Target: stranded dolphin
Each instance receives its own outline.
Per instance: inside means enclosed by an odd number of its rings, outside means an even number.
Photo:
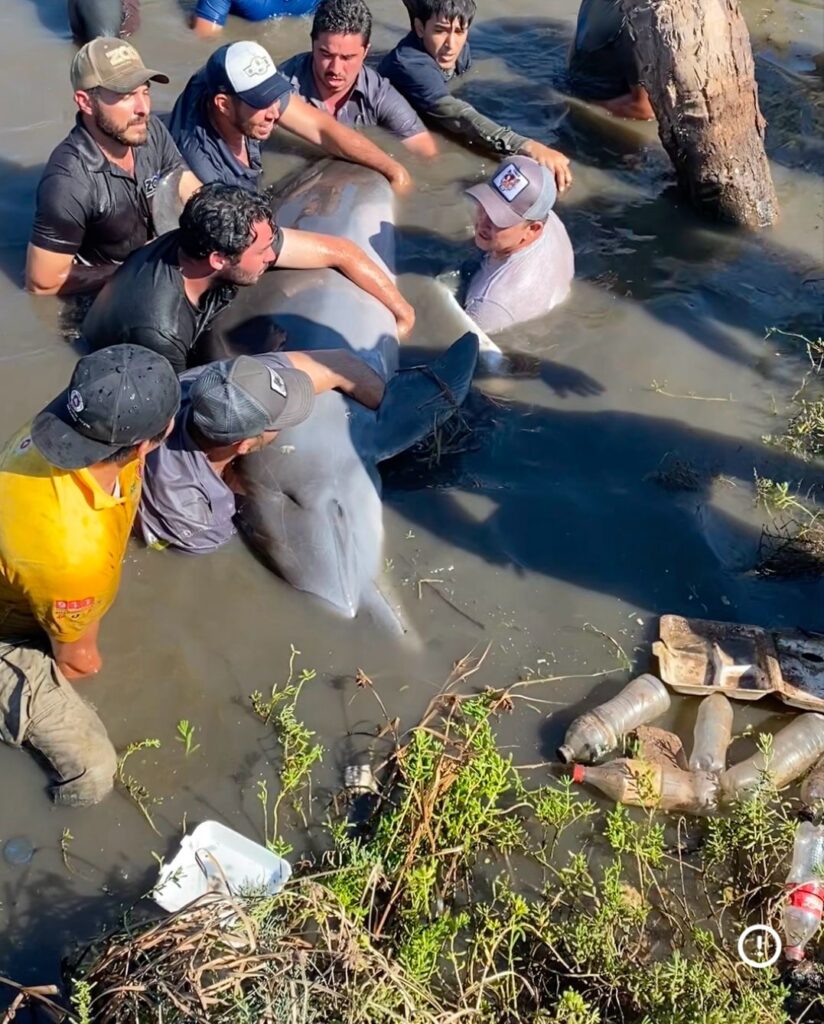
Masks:
[[[114,37],[131,35],[137,28],[139,17],[139,0],[68,0],[68,18],[73,37],[80,43],[85,43],[99,36]]]
[[[292,585],[322,598],[351,618],[361,609],[397,624],[375,582],[382,565],[383,527],[379,463],[403,451],[428,435],[456,411],[468,392],[478,356],[478,337],[468,332],[428,366],[399,370],[399,349],[394,318],[384,306],[334,270],[281,270],[265,275],[255,287],[242,290],[208,343],[208,358],[266,350],[281,341],[283,351],[348,348],[356,352],[388,382],[380,409],[372,411],[336,391],[319,395],[312,416],[296,428],[283,431],[272,445],[242,460],[242,475],[247,495],[239,509],[239,528],[266,563]],[[388,270],[394,258],[393,195],[386,179],[367,168],[331,161],[301,180],[277,206],[277,220],[281,227],[295,227],[350,238]]]

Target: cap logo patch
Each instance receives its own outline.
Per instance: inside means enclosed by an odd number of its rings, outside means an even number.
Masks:
[[[79,391],[74,389],[70,391],[68,401],[68,410],[71,416],[76,420],[78,416],[85,408],[83,399]]]
[[[509,163],[492,179],[493,186],[506,201],[511,203],[530,183],[525,176],[514,164]]]
[[[272,71],[273,67],[272,62],[263,56],[258,55],[253,58],[247,66],[243,69],[246,75],[251,78],[255,78],[267,75]]]
[[[287,396],[287,391],[286,386],[281,376],[273,369],[269,368],[270,381],[271,389],[285,399]]]
[[[131,63],[133,60],[133,51],[131,47],[126,45],[121,45],[112,49],[107,52],[107,58],[112,67],[116,68],[126,63]]]

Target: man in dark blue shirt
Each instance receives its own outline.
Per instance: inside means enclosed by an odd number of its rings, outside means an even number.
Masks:
[[[558,191],[562,192],[571,184],[572,178],[568,159],[561,153],[495,122],[481,114],[470,104],[449,94],[451,83],[470,69],[471,61],[468,32],[476,11],[475,0],[404,0],[410,14],[411,30],[383,60],[378,69],[423,117],[452,136],[499,154],[523,154],[546,166],[554,174]]]
[[[311,32],[312,50],[295,56],[282,63],[279,69],[303,99],[334,117],[339,123],[354,127],[378,125],[398,137],[409,151],[426,158],[437,156],[436,142],[408,101],[384,78],[364,63],[370,49],[372,16],[364,0],[323,0],[315,14]]]
[[[222,46],[213,53],[206,65],[192,77],[173,108],[168,127],[186,161],[203,183],[221,182],[251,191],[257,190],[262,172],[260,146],[279,125],[301,138],[324,149],[328,154],[370,167],[384,175],[396,191],[404,192],[412,185],[407,170],[368,139],[291,93],[291,84],[277,70],[268,52],[256,42],[242,41]]]
[[[640,83],[638,66],[632,41],[618,0],[583,0],[579,11],[574,42],[569,57],[569,82],[571,91],[576,95],[606,109],[614,115],[639,120],[652,120],[655,116],[647,92]]]

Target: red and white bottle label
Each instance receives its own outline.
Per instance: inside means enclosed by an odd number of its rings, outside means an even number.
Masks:
[[[789,905],[802,908],[821,916],[824,906],[824,885],[816,883],[807,883],[791,890],[789,894]]]

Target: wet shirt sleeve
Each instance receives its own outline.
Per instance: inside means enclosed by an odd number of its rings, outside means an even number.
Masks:
[[[420,114],[430,110],[439,100],[448,95],[447,82],[433,59],[424,51],[420,51],[407,47],[398,47],[384,59],[378,69],[379,73],[389,80],[392,85]]]
[[[173,171],[180,169],[186,169],[186,164],[180,151],[165,124],[157,118],[151,118],[152,129],[155,134],[155,144],[157,152],[157,172],[161,177]]]
[[[400,138],[405,139],[418,135],[426,130],[423,123],[411,105],[390,82],[382,78],[379,91],[375,99],[375,108],[377,123]]]
[[[195,10],[195,17],[200,18],[214,23],[220,26],[224,25],[231,9],[231,0],[198,0]]]
[[[89,207],[90,197],[85,182],[62,172],[52,172],[45,175],[38,185],[35,218],[30,240],[33,245],[52,252],[70,255],[76,254],[82,245],[90,215]]]

